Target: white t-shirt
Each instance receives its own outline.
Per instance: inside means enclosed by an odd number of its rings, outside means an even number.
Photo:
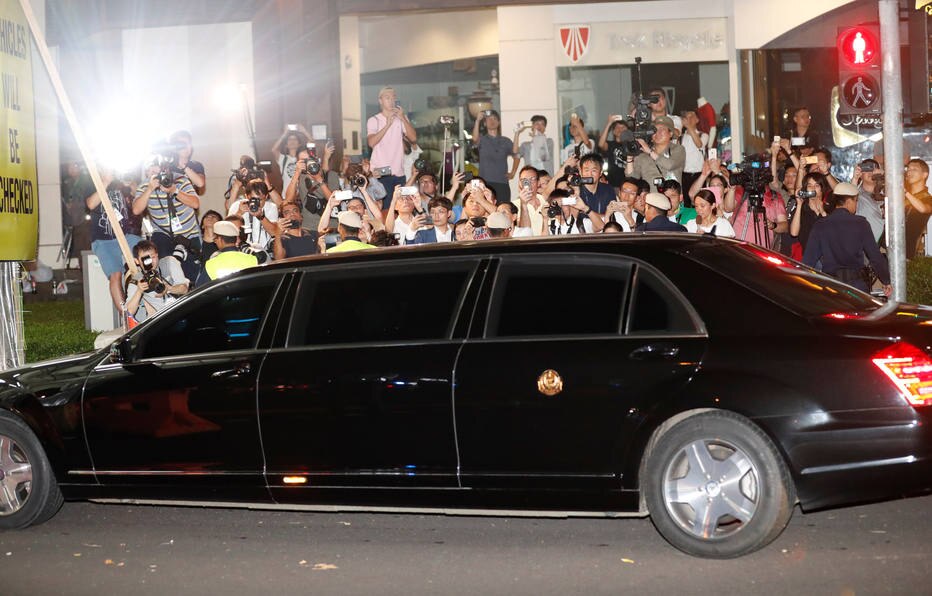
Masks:
[[[686,154],[684,172],[695,173],[701,172],[704,161],[704,150],[708,143],[709,138],[708,133],[700,132],[701,147],[697,147],[691,135],[684,133],[681,138],[681,145],[685,148]]]
[[[732,238],[736,236],[734,229],[728,221],[722,217],[718,217],[712,225],[708,226],[702,226],[701,229],[705,234],[711,231],[714,226],[715,229],[715,237],[723,237]],[[700,229],[695,219],[693,219],[686,222],[685,226],[690,233],[696,233]]]
[[[579,146],[580,150],[580,157],[587,155],[593,151],[592,147],[585,143],[578,143],[573,140],[561,150],[561,164],[565,162],[575,154],[576,147]]]
[[[546,232],[550,235],[555,235],[580,234],[579,228],[574,217],[561,224],[557,219],[552,219],[546,227]],[[592,221],[588,217],[580,215],[583,217],[583,228],[586,233],[593,233]]]
[[[253,217],[248,211],[242,214],[244,222],[244,230],[247,235],[247,241],[251,244],[264,249],[268,246],[272,237],[263,226],[260,219]],[[264,215],[269,222],[274,223],[279,219],[277,206],[270,200],[266,200],[263,207]],[[228,216],[238,215],[240,204],[248,200],[244,198],[231,203],[228,213]]]
[[[622,228],[624,232],[628,232],[632,231],[632,228],[628,222],[623,216],[622,214],[616,211],[612,213],[611,220],[617,222]],[[637,215],[632,212],[634,217]]]
[[[176,302],[177,298],[168,294],[160,296],[151,291],[143,293],[136,312],[130,314],[139,322],[146,320],[149,314],[146,303],[157,312],[162,310],[172,303]],[[177,258],[170,256],[160,258],[158,263],[159,275],[167,285],[177,285],[183,282],[190,284],[189,280],[185,276],[180,263]],[[127,304],[138,291],[138,285],[130,282],[127,287]]]
[[[411,179],[413,172],[413,167],[414,163],[421,155],[423,151],[418,145],[413,145],[410,153],[404,155],[404,175],[407,179]]]
[[[399,239],[399,244],[402,245],[406,244],[407,237],[410,232],[410,228],[409,224],[405,223],[400,217],[396,217],[394,224],[393,234],[396,234]],[[417,230],[410,234],[412,238],[413,238]]]
[[[278,165],[281,171],[283,183],[283,191],[289,187],[290,182],[296,171],[297,158],[287,154],[280,154],[278,161]]]

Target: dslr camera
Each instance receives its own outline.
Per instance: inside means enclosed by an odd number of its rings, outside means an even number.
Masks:
[[[592,177],[582,177],[578,167],[569,168],[566,173],[568,185],[579,187],[588,184],[593,184],[596,180]]]
[[[251,254],[255,256],[259,265],[261,265],[267,262],[271,259],[271,255],[270,246],[263,246],[257,243],[243,243],[240,248],[240,251],[247,254]],[[274,241],[270,239],[270,243]]]
[[[140,260],[142,267],[141,273],[143,282],[144,281],[149,285],[149,291],[158,294],[162,294],[166,291],[167,285],[161,277],[156,265],[151,255],[143,255]]]
[[[357,173],[353,174],[349,177],[349,182],[351,187],[353,191],[366,186],[367,182],[366,177],[361,174]]]
[[[232,171],[239,182],[244,185],[250,181],[256,179],[263,179],[265,175],[265,170],[271,167],[271,162],[267,161],[256,162],[252,157],[241,158],[240,168]]]

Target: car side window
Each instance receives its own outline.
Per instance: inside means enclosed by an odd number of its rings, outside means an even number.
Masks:
[[[638,266],[635,276],[635,283],[632,294],[632,305],[629,311],[628,333],[659,333],[696,332],[696,327],[687,308],[677,296],[649,269]]]
[[[139,358],[156,358],[195,353],[208,353],[252,349],[255,345],[262,325],[281,277],[277,275],[264,275],[257,277],[233,281],[211,289],[159,317],[143,334],[138,353]]]
[[[389,265],[383,264],[376,268],[306,273],[296,301],[301,307],[296,310],[288,342],[289,346],[449,339],[467,283],[476,267],[474,261],[462,263]]]
[[[555,257],[532,261],[505,262],[499,271],[486,336],[493,337],[620,334],[622,314],[630,275],[630,265],[614,258],[608,259],[589,260],[585,257]]]

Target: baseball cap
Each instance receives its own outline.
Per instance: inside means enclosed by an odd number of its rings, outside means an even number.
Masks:
[[[673,132],[675,129],[674,121],[670,117],[666,116],[660,116],[653,120],[653,125],[662,125],[666,127],[669,131]]]
[[[646,203],[660,210],[667,211],[671,209],[672,205],[668,197],[662,193],[652,192],[646,195]]]
[[[501,229],[503,230],[512,228],[512,223],[508,217],[502,213],[498,212],[494,212],[488,217],[486,223],[486,227],[492,229]]]
[[[841,182],[836,185],[833,191],[834,195],[849,196],[858,196],[859,193],[857,188],[850,183],[846,182]]]
[[[236,237],[240,234],[237,225],[230,221],[222,220],[214,223],[212,227],[214,234],[227,237]]]
[[[344,211],[339,213],[338,218],[338,223],[347,227],[356,228],[361,228],[363,223],[361,217],[356,212],[350,211]]]

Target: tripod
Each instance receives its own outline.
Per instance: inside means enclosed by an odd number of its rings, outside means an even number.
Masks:
[[[768,249],[772,247],[770,230],[766,216],[766,211],[763,205],[763,195],[759,194],[754,196],[749,192],[744,195],[741,201],[735,209],[735,213],[739,212],[742,204],[746,201],[748,202],[748,211],[740,237],[747,242],[748,239],[746,234],[749,223],[753,225],[754,238],[753,243]]]

